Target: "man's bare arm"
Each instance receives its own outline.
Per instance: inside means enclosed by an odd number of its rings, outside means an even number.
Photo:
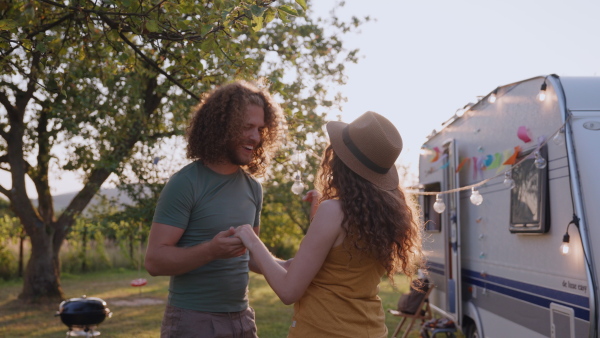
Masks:
[[[173,226],[153,222],[149,238],[145,261],[145,267],[149,273],[153,276],[165,275],[170,276],[183,274],[218,259],[223,259],[237,257],[245,253],[247,251],[239,238],[231,237],[235,232],[233,229],[221,232],[210,241],[189,247],[177,247],[176,245],[183,234],[184,230]]]

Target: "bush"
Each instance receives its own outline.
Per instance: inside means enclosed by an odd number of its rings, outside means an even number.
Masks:
[[[16,259],[4,243],[0,248],[0,278],[7,280],[16,277],[17,273],[17,263]]]

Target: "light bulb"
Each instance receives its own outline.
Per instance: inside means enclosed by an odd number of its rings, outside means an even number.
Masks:
[[[437,195],[436,196],[436,200],[433,206],[434,210],[438,213],[440,213],[440,214],[444,212],[446,208],[446,206],[439,194]]]
[[[292,186],[291,189],[294,194],[298,195],[302,193],[304,189],[304,185],[303,185],[302,181],[296,180]]]
[[[560,245],[560,250],[561,254],[566,255],[569,253],[570,248],[569,243],[562,243],[561,247]]]
[[[292,192],[297,195],[301,194],[302,193],[304,189],[304,185],[302,182],[301,177],[299,172],[295,175],[294,179],[294,183],[291,188]]]
[[[553,140],[553,143],[559,146],[561,146],[563,143],[564,139],[563,135],[563,131],[561,128],[561,131],[557,132],[554,136],[552,140]]]
[[[546,99],[546,95],[545,91],[540,91],[540,92],[537,97],[539,101],[544,101]]]
[[[491,103],[495,103],[497,99],[497,97],[495,93],[495,92],[491,94],[488,98],[488,102]]]
[[[539,152],[540,151],[536,151],[534,155],[535,156],[535,160],[534,163],[537,169],[544,169],[547,165],[547,161],[543,158]]]
[[[476,190],[473,186],[472,190],[472,194],[470,197],[470,202],[477,206],[481,205],[483,201],[483,197],[478,190]]]
[[[511,171],[506,171],[505,174],[505,178],[503,182],[504,185],[510,189],[513,189],[516,185],[515,181],[512,178],[512,176]]]
[[[544,101],[546,98],[546,89],[547,87],[546,82],[545,80],[541,86],[540,91],[537,97],[539,101]]]
[[[568,233],[568,226],[567,228],[567,232],[564,234],[562,244],[560,247],[560,251],[563,255],[567,255],[569,252],[570,248],[569,243],[570,241],[570,237]]]

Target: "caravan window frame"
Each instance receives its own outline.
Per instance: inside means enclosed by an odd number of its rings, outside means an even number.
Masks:
[[[436,197],[435,195],[423,195],[421,203],[421,210],[423,211],[422,215],[424,224],[424,231],[431,233],[438,233],[442,231],[442,216],[433,209],[433,204],[435,203]],[[427,184],[423,187],[425,192],[435,192],[441,190],[441,182],[434,182],[436,183]]]
[[[518,165],[512,167],[512,178],[515,182],[515,187],[510,190],[510,225],[509,229],[511,233],[545,233],[549,231],[550,224],[549,207],[549,188],[548,165],[541,169],[536,168],[534,163],[535,158],[530,154],[538,149],[531,149],[520,154],[518,161]],[[548,162],[547,150],[546,147],[542,147],[539,151],[541,156]],[[535,204],[535,209],[526,206],[532,203],[532,199]],[[536,191],[532,191],[532,185],[536,187]]]

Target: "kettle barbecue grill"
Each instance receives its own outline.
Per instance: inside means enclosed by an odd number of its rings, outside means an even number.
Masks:
[[[107,318],[112,317],[112,312],[106,306],[106,302],[100,298],[83,296],[80,298],[72,298],[61,302],[55,316],[60,316],[61,320],[69,329],[67,332],[67,337],[77,336],[92,337],[100,335],[100,332],[96,330],[97,326]]]

